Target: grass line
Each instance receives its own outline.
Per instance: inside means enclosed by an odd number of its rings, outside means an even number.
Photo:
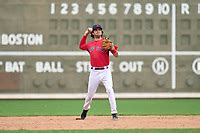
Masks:
[[[130,99],[126,100],[118,99],[117,101],[118,111],[120,115],[200,115],[200,99]],[[84,101],[85,100],[0,100],[0,116],[67,116],[80,115]],[[94,100],[92,103],[91,108],[89,112],[89,115],[110,115],[110,108],[108,100],[107,99],[105,100]]]

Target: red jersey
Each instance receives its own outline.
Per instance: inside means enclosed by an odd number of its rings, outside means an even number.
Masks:
[[[96,67],[101,67],[108,66],[110,61],[109,54],[109,50],[105,50],[102,46],[103,39],[102,39],[95,41],[91,41],[87,43],[86,42],[87,36],[83,36],[80,42],[80,44],[79,48],[83,50],[87,50],[89,52],[90,56],[90,62],[91,66]],[[115,45],[113,50],[111,52],[113,55],[117,53],[117,51],[118,47]]]

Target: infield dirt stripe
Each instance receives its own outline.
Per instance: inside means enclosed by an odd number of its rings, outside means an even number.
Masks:
[[[84,120],[77,120],[75,119],[79,116],[37,116],[35,117],[0,117],[0,130],[23,130],[21,129],[28,130],[65,130],[96,129],[142,129],[146,128],[150,129],[161,128],[200,128],[200,116],[120,116],[118,121],[112,121],[111,116],[89,116]]]

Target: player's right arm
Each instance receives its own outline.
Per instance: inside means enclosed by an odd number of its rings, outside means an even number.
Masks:
[[[92,30],[93,29],[89,28],[85,31],[84,35],[81,40],[79,46],[79,48],[83,50],[87,50],[87,45],[86,41],[88,34],[90,34]]]

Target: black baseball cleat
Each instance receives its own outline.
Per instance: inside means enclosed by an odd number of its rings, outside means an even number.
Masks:
[[[81,120],[84,120],[86,118],[88,110],[83,110],[82,114],[81,115]]]
[[[112,120],[118,120],[118,118],[117,113],[113,114],[112,115]]]

